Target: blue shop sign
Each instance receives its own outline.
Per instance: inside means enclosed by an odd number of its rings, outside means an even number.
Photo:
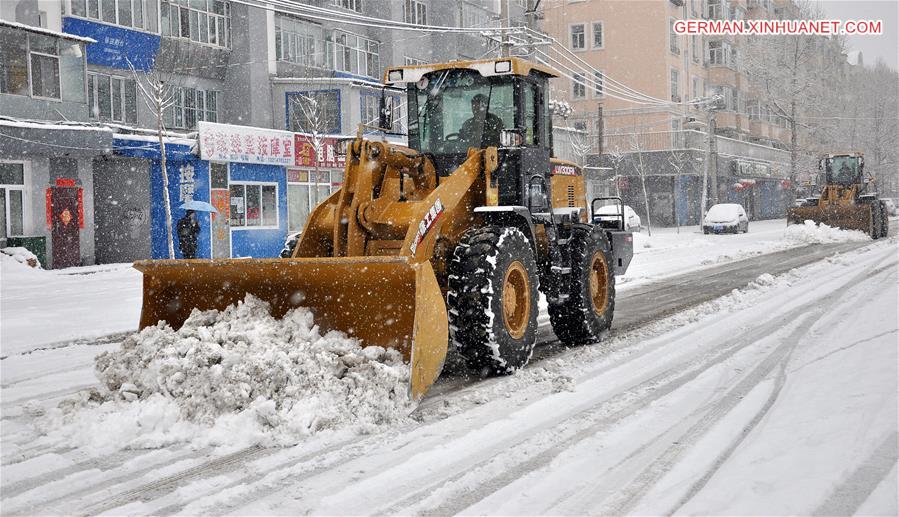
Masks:
[[[129,70],[129,61],[138,71],[151,71],[160,45],[160,36],[144,32],[73,17],[63,17],[63,32],[91,38],[97,42],[87,46],[87,62],[90,64]]]

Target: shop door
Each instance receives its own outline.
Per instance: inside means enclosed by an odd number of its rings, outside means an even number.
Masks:
[[[210,165],[211,203],[219,212],[210,214],[211,228],[211,258],[231,258],[230,222],[230,202],[228,174],[228,164],[211,162]]]
[[[81,265],[80,257],[78,187],[59,187],[55,186],[50,188],[51,192],[51,210],[52,226],[51,230],[53,265],[54,269],[77,266]]]
[[[229,212],[229,191],[220,189],[211,189],[211,196],[212,204],[219,212],[211,214],[211,226],[212,258],[231,258]]]

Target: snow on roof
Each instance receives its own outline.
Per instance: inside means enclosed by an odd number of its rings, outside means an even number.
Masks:
[[[5,117],[0,117],[0,125],[10,127],[30,128],[37,129],[64,130],[80,130],[103,131],[112,131],[111,129],[103,126],[89,125],[78,123],[54,122],[46,122],[27,120],[22,120]]]
[[[140,135],[136,134],[114,133],[113,138],[117,140],[122,140],[155,143],[159,143],[159,139],[158,135]],[[165,140],[167,144],[177,144],[191,146],[197,142],[196,138],[190,139],[192,138],[179,137],[165,136]]]
[[[77,41],[90,44],[98,42],[95,39],[47,29],[11,21],[0,19],[0,26],[4,26],[24,30],[31,32]]]

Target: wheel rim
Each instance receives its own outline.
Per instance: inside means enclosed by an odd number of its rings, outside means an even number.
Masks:
[[[590,293],[593,309],[599,316],[604,313],[608,304],[607,266],[601,252],[596,252],[593,257],[589,274],[589,279]]]
[[[529,320],[531,299],[527,271],[521,262],[515,261],[508,268],[505,273],[502,296],[503,312],[503,319],[505,327],[512,338],[519,339],[523,337],[527,329]]]

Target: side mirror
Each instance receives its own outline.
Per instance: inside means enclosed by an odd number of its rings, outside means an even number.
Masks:
[[[385,95],[384,91],[382,89],[382,94],[380,99],[379,112],[379,122],[378,127],[386,132],[391,132],[393,127],[394,105],[394,97]]]

